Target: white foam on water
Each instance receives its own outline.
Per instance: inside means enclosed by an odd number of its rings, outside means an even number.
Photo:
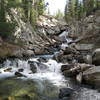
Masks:
[[[66,47],[68,47],[68,44],[67,43],[63,43],[61,46],[61,47],[62,50],[66,50]]]
[[[34,79],[32,80],[36,79],[43,80],[48,80],[55,85],[59,87],[62,86],[60,87],[66,86],[64,77],[61,72],[60,70],[61,68],[62,63],[57,63],[55,60],[49,59],[48,62],[44,63],[41,64],[43,64],[48,68],[44,69],[40,69],[39,66],[37,66],[39,70],[39,72],[37,69],[37,73],[32,73],[32,71],[30,69],[30,65],[28,63],[28,59],[27,61],[19,60],[15,61],[18,63],[16,65],[14,61],[12,65],[12,61],[9,60],[5,61],[4,66],[4,67],[0,69],[0,78],[12,77],[17,70],[18,72],[18,69],[22,69],[21,68],[25,70],[22,72],[21,73],[26,76],[28,76],[24,78],[28,79]],[[33,61],[38,62],[38,60],[37,60],[38,58],[31,58],[33,59],[29,59],[29,61]],[[4,70],[8,69],[6,68],[12,68],[11,72],[5,72]],[[21,77],[23,78],[25,77]]]

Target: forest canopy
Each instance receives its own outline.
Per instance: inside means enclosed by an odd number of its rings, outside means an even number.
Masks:
[[[75,19],[76,20],[80,20],[80,19],[89,15],[93,12],[94,12],[99,9],[100,9],[100,0],[67,0],[66,6],[65,9],[65,18],[67,21],[70,20]]]

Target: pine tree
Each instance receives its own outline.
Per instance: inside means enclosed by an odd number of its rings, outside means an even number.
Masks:
[[[100,1],[98,0],[81,0],[83,1],[77,0],[68,0],[68,1],[65,8],[65,16],[66,20],[73,20],[73,19],[77,20],[78,19],[79,20],[85,16],[87,16],[91,14],[93,12],[98,9],[100,9]]]

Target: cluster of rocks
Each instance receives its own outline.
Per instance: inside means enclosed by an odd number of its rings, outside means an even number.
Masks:
[[[93,47],[87,44],[86,45],[84,44],[83,46],[83,44],[79,46],[79,43],[78,45],[76,44],[74,48],[70,47],[70,46],[68,47],[60,53],[56,53],[59,55],[55,55],[54,58],[55,59],[56,59],[60,62],[62,62],[66,64],[62,65],[61,70],[66,77],[74,77],[77,81],[81,83],[83,82],[94,85],[95,86],[100,86],[99,84],[100,74],[99,68],[100,66],[99,67],[100,63],[99,65],[100,58],[99,60],[100,54],[99,49],[97,49],[93,51],[91,50],[92,48],[90,47]]]
[[[77,44],[76,42],[79,39],[74,40],[73,42],[73,40],[69,43],[65,41],[63,41],[63,45],[61,46],[60,47],[59,52],[55,53],[54,57],[52,58],[58,61],[59,62],[65,63],[61,66],[61,70],[63,74],[66,78],[69,77],[76,80],[78,84],[81,84],[90,85],[91,88],[94,88],[99,89],[100,87],[100,57],[99,59],[100,55],[100,49],[98,48],[95,49],[94,46],[94,44],[87,44],[79,43]],[[75,93],[73,89],[71,92],[71,93],[67,91],[68,90],[70,90],[70,87],[69,89],[66,88],[63,90],[68,92],[63,93],[61,89],[60,94],[60,95],[62,94],[61,100],[68,100],[66,99],[71,100],[80,100],[81,97],[82,100],[87,100],[87,97],[90,100],[95,100],[93,99],[98,100],[98,99],[100,95],[100,93],[97,93],[99,92],[88,88],[83,88],[82,90],[82,88]],[[95,96],[94,99],[92,97],[93,94]],[[67,95],[67,93],[69,94],[69,96],[65,96]],[[76,93],[78,93],[80,92],[80,94],[79,95]],[[62,42],[60,37],[59,41],[60,40]],[[86,92],[86,96],[84,95]],[[67,37],[67,35],[64,36]],[[83,94],[84,96],[82,96]],[[81,96],[79,97],[77,96]],[[84,97],[84,99],[82,98]],[[89,96],[91,97],[88,97]],[[75,96],[75,99],[74,98]]]
[[[35,51],[33,52],[37,55],[38,54],[43,54],[46,48],[50,46],[49,45],[53,44],[55,42],[51,37],[51,35],[56,35],[60,33],[64,30],[65,30],[67,26],[66,22],[57,20],[52,16],[44,15],[40,16],[40,17],[36,23],[36,25],[35,30],[30,23],[26,23],[21,20],[20,16],[17,15],[13,9],[12,12],[15,18],[18,23],[19,26],[18,27],[16,30],[17,30],[14,35],[17,38],[14,41],[15,43],[19,43],[19,41],[21,45],[22,43],[25,47],[26,45],[26,47],[28,51],[24,53],[27,55],[29,54],[30,56],[30,52]]]

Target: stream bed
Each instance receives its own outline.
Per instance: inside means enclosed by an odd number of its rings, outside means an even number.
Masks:
[[[71,59],[72,56],[69,55],[67,60],[67,56],[65,55],[63,55],[65,58],[61,57],[63,56],[61,55],[59,56],[58,54],[62,54],[62,52],[63,50],[66,54],[73,53],[75,57],[76,51],[73,51],[73,49],[67,48],[69,45],[67,44],[73,41],[72,40],[65,37],[65,32],[63,37],[65,40],[65,42],[58,47],[62,48],[58,51],[54,52],[54,54],[50,55],[42,55],[30,58],[25,60],[26,59],[20,59],[14,58],[16,59],[10,58],[5,60],[0,66],[0,100],[100,100],[100,95],[99,91],[92,89],[91,86],[87,86],[76,82],[76,81],[71,78],[67,77],[65,77],[61,71],[61,66],[69,63],[66,61],[68,61],[72,63],[76,63],[79,61],[76,59]],[[59,58],[58,60],[57,57],[62,58],[64,62],[59,62]],[[54,58],[55,55],[55,60]],[[66,51],[66,47],[67,49]]]
[[[76,83],[69,78],[66,78],[62,75],[61,70],[61,65],[63,65],[62,63],[58,63],[55,60],[51,59],[51,56],[43,56],[41,57],[31,58],[27,60],[13,59],[8,59],[1,65],[4,66],[0,68],[0,100],[99,100],[100,96],[100,92],[99,94],[96,90],[89,89],[88,87],[76,84]],[[61,89],[65,89],[67,88],[74,89],[75,91],[72,95],[71,93],[71,98],[66,98],[60,99],[59,97],[60,91]],[[65,90],[64,90],[65,92],[67,91]]]
[[[14,99],[15,100],[50,100],[58,100],[59,93],[59,89],[62,88],[71,87],[70,80],[71,79],[67,79],[67,81],[64,76],[62,74],[60,68],[61,70],[61,67],[62,63],[58,63],[54,60],[53,60],[47,56],[47,58],[45,57],[46,58],[45,61],[38,61],[41,60],[39,59],[44,60],[42,57],[38,58],[33,58],[26,60],[14,59],[16,60],[8,60],[8,59],[3,63],[3,67],[0,70],[0,97],[4,98],[4,100],[9,97]],[[35,69],[36,67],[36,71]]]

